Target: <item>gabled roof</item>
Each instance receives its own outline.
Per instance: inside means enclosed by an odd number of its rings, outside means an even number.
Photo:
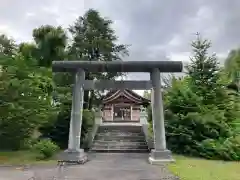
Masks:
[[[108,92],[105,96],[102,101],[104,105],[105,104],[112,102],[114,100],[115,100],[120,97],[123,96],[132,101],[139,104],[146,104],[150,103],[150,100],[143,97],[139,95],[133,91],[129,90],[130,89],[127,89],[123,90],[113,90]]]

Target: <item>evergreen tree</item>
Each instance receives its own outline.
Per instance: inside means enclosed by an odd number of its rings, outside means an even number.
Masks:
[[[199,34],[197,34],[197,38],[196,40],[192,42],[193,53],[193,57],[190,58],[191,62],[187,67],[188,73],[191,79],[191,87],[196,94],[202,97],[203,97],[203,103],[206,104],[214,104],[217,94],[218,93],[220,88],[222,88],[222,85],[218,82],[220,77],[219,74],[219,68],[217,59],[215,55],[211,55],[211,56],[208,55],[208,51],[211,46],[211,42],[205,39],[202,39]]]
[[[65,49],[67,42],[67,36],[65,32],[61,26],[57,27],[56,27],[49,25],[45,25],[40,27],[33,30],[33,37],[36,44],[36,54],[35,52],[36,57],[35,58],[37,59],[40,66],[49,67],[51,66],[53,60],[64,60],[65,56]]]
[[[69,30],[72,36],[73,41],[69,48],[69,52],[70,58],[76,60],[76,59],[80,60],[93,61],[109,61],[122,60],[123,56],[128,54],[126,45],[121,44],[117,44],[118,37],[115,35],[115,31],[111,27],[112,21],[111,21],[100,16],[100,14],[96,10],[90,9],[82,16],[78,18],[72,26],[70,26]],[[95,73],[97,74],[90,73],[86,73],[86,79],[111,79],[115,77],[120,75],[120,73],[117,72],[113,73]],[[84,101],[85,101],[84,108],[87,109],[91,109],[93,100],[95,93],[92,91],[90,94],[88,90],[83,93],[85,94]],[[91,95],[89,100],[89,94]]]

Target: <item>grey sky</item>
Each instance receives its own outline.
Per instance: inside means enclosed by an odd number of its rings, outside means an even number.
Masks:
[[[195,38],[194,33],[199,32],[205,37],[210,39],[213,44],[212,51],[216,52],[219,57],[224,57],[230,49],[238,47],[240,42],[240,37],[238,34],[240,31],[240,0],[234,0],[229,1],[223,0],[136,0],[50,0],[10,0],[1,2],[0,9],[0,32],[13,36],[17,41],[30,40],[32,29],[44,24],[61,25],[68,27],[78,16],[83,14],[88,8],[94,8],[99,10],[102,15],[108,17],[114,21],[114,27],[119,37],[120,42],[130,44],[130,56],[127,60],[182,60],[187,61],[191,51],[190,42]],[[136,79],[147,78],[144,74],[132,75],[130,77]]]

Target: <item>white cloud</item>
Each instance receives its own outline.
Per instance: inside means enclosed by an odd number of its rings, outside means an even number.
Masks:
[[[37,15],[33,12],[28,12],[25,14],[26,18],[32,18],[36,16]]]
[[[175,61],[181,61],[188,62],[189,60],[189,58],[191,54],[190,52],[182,52],[180,53],[169,53],[168,56],[169,59]]]
[[[124,60],[164,60],[168,59],[175,60],[188,60],[189,53],[191,50],[190,42],[195,38],[194,34],[199,31],[204,37],[208,38],[212,41],[213,45],[212,51],[215,51],[223,59],[229,50],[240,45],[240,36],[238,36],[240,28],[240,17],[238,8],[240,4],[240,0],[233,0],[230,2],[223,0],[214,0],[210,1],[204,0],[197,0],[193,1],[185,0],[177,1],[173,0],[163,1],[150,0],[146,1],[142,0],[135,1],[119,0],[71,0],[67,1],[61,0],[51,0],[33,1],[29,4],[29,0],[16,1],[11,0],[2,2],[0,9],[0,32],[12,36],[18,41],[31,40],[32,29],[44,24],[61,25],[67,28],[77,17],[81,15],[89,8],[95,8],[100,11],[102,16],[106,16],[114,21],[113,26],[118,36],[120,42],[132,45],[130,49],[130,57]],[[143,76],[134,76],[136,77],[143,78]]]

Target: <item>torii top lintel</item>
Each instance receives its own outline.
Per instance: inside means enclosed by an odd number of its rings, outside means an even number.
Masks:
[[[151,72],[153,69],[158,68],[160,72],[166,73],[169,72],[182,72],[183,67],[183,63],[180,61],[111,61],[107,62],[101,61],[53,61],[52,64],[52,68],[53,72],[75,72],[79,69],[82,69],[89,72]]]

